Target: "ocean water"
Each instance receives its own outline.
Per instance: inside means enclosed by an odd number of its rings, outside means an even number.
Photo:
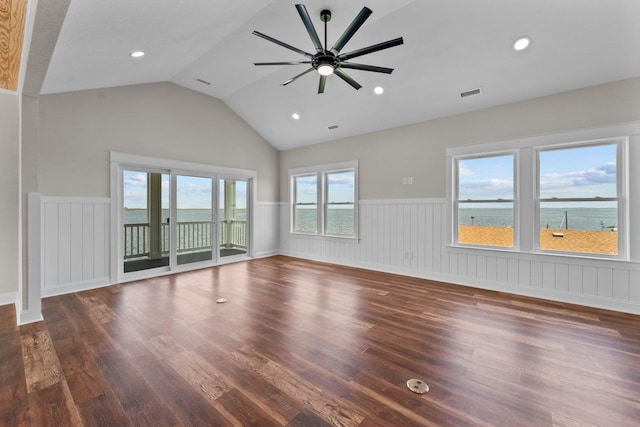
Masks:
[[[607,230],[617,226],[617,210],[613,208],[543,208],[541,211],[540,228],[564,229],[568,219],[568,228],[582,230]],[[459,225],[471,225],[505,227],[513,227],[512,209],[463,208],[459,209]],[[353,235],[353,209],[333,209],[328,216],[328,228],[332,234],[345,235]],[[316,211],[311,209],[298,209],[297,227],[298,231],[313,233],[316,227]],[[179,209],[178,214],[178,222],[211,221],[211,211],[204,209]],[[124,218],[125,224],[147,223],[147,211],[143,209],[130,209],[125,211]],[[236,211],[236,220],[246,220],[246,210],[240,209]],[[162,210],[162,221],[166,223],[170,212],[166,209]],[[218,219],[224,218],[224,210],[219,210]]]
[[[354,234],[354,209],[331,209],[327,216],[327,230],[328,234],[344,236],[350,236]],[[316,209],[297,209],[296,231],[306,233],[315,233],[317,225]]]
[[[211,221],[211,209],[178,209],[177,214],[178,218],[178,222],[188,222]],[[124,213],[124,224],[143,224],[147,222],[147,209],[127,209]],[[235,220],[246,221],[246,209],[238,209],[236,212]],[[169,209],[162,209],[162,222],[167,222],[169,215]],[[219,210],[218,219],[224,219],[224,210]]]
[[[609,230],[614,227],[617,227],[617,208],[541,208],[540,228],[586,230]],[[512,209],[466,208],[459,209],[458,221],[460,225],[496,226],[497,227],[513,227],[513,213]]]

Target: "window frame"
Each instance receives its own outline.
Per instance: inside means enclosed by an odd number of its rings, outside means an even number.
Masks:
[[[316,215],[316,231],[312,233],[310,232],[296,231],[296,221],[295,223],[297,208],[299,206],[306,206],[315,205],[317,213],[320,205],[321,195],[319,189],[320,180],[317,173],[302,173],[291,176],[292,187],[291,220],[291,233],[297,234],[316,235],[321,228],[320,225],[320,216]],[[316,176],[316,203],[307,202],[309,203],[298,203],[297,198],[298,183],[297,178],[307,177],[311,177]]]
[[[533,230],[534,244],[534,251],[539,253],[563,255],[617,259],[627,259],[626,240],[628,229],[626,206],[628,179],[626,168],[628,137],[612,137],[594,140],[563,143],[534,147],[535,177],[534,226],[537,227]],[[540,236],[541,204],[546,203],[577,202],[590,202],[616,202],[617,216],[617,241],[618,245],[617,254],[605,254],[590,252],[576,252],[541,248]],[[570,198],[540,198],[540,168],[540,153],[550,151],[594,147],[608,145],[616,145],[616,197]]]
[[[466,247],[485,248],[510,251],[517,251],[519,247],[519,195],[518,176],[519,154],[517,150],[504,150],[484,153],[462,155],[453,157],[453,201],[452,205],[453,213],[453,245],[461,247]],[[459,242],[459,205],[461,201],[459,197],[460,180],[459,167],[460,161],[505,156],[513,156],[512,162],[513,198],[508,200],[505,199],[467,200],[462,203],[512,203],[513,207],[513,246],[502,246]]]
[[[510,252],[528,254],[532,256],[548,256],[594,260],[629,261],[636,256],[631,241],[640,236],[640,232],[630,226],[630,219],[636,211],[640,212],[640,187],[631,187],[631,177],[635,180],[640,172],[630,169],[629,164],[640,161],[640,141],[640,121],[620,124],[525,137],[516,139],[482,142],[464,146],[450,147],[446,149],[446,193],[445,216],[446,228],[443,238],[445,246],[453,253],[481,253],[475,251]],[[538,167],[536,149],[555,148],[593,144],[619,143],[617,170],[618,174],[618,255],[594,253],[539,250],[538,243],[540,228],[536,205]],[[457,226],[454,201],[456,186],[456,171],[454,159],[458,157],[474,157],[509,151],[518,151],[517,180],[518,195],[516,201],[518,213],[515,226],[519,235],[518,247],[513,249],[494,246],[470,246],[457,244],[455,233]]]
[[[300,168],[290,169],[288,173],[289,177],[290,192],[289,207],[290,216],[289,233],[298,236],[312,236],[326,238],[348,239],[355,240],[359,239],[359,215],[358,211],[359,203],[358,189],[359,185],[358,178],[358,161],[350,161],[341,163],[324,165],[319,165]],[[327,197],[329,193],[328,175],[336,173],[350,172],[352,171],[354,175],[354,191],[353,212],[354,217],[353,224],[353,235],[332,234],[327,231],[327,222],[329,205],[333,205],[336,203],[329,203]],[[297,178],[306,176],[316,176],[317,188],[317,199],[316,204],[317,221],[316,232],[312,233],[296,231],[296,207],[301,205],[297,200]],[[309,206],[309,203],[302,203]]]

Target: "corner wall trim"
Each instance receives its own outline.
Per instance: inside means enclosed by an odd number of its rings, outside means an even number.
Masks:
[[[39,321],[43,319],[41,312],[42,256],[42,241],[41,237],[42,229],[42,220],[41,197],[40,193],[30,193],[28,196],[27,219],[28,217],[27,230],[27,240],[28,244],[27,259],[27,279],[21,294],[17,295],[20,300],[21,304],[17,304],[16,307],[21,307],[19,313],[16,309],[18,318],[16,322],[20,325]]]

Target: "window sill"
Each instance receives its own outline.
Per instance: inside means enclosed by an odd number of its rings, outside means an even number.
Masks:
[[[323,240],[331,240],[342,241],[342,242],[346,241],[348,242],[359,243],[359,239],[360,240],[358,236],[349,236],[327,235],[322,235],[303,233],[299,233],[289,232],[289,237],[304,238]]]
[[[528,251],[514,248],[483,246],[474,246],[452,245],[445,245],[446,250],[451,252],[472,254],[476,254],[480,252],[490,252],[528,256],[536,258],[545,259],[552,257],[555,259],[562,258],[569,260],[600,261],[625,263],[630,262],[630,258],[617,255],[591,254],[587,254],[555,251],[539,250]]]

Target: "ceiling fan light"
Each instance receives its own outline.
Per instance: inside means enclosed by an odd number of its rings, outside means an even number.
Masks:
[[[527,49],[531,43],[531,39],[527,37],[522,37],[515,41],[513,45],[513,49],[517,51],[521,51]]]
[[[323,64],[318,66],[317,70],[320,75],[324,76],[328,76],[334,73],[334,66],[329,64]]]

